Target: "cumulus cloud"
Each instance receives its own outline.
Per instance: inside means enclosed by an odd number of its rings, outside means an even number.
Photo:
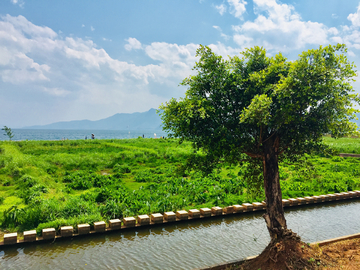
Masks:
[[[228,0],[228,2],[231,8],[230,11],[231,15],[232,14],[237,18],[242,19],[243,15],[246,11],[246,7],[245,7],[247,3],[245,0]]]
[[[226,11],[226,6],[223,4],[219,5],[215,5],[215,7],[220,14],[221,15],[223,15]]]
[[[358,50],[360,49],[360,34],[359,30],[360,24],[360,3],[354,13],[350,13],[347,17],[351,24],[348,26],[349,25],[344,25],[341,27],[341,31],[336,32],[332,38],[331,36],[331,41],[339,43],[344,43],[350,48],[352,48]],[[351,56],[355,56],[355,54],[352,50],[347,53]]]
[[[324,44],[328,42],[328,35],[336,34],[337,29],[335,28],[328,29],[324,24],[316,22],[307,21],[303,21],[292,5],[284,4],[280,3],[276,0],[254,0],[254,10],[256,17],[254,21],[247,21],[240,25],[234,26],[233,28],[235,32],[233,38],[236,43],[243,48],[254,45],[262,45],[268,49],[279,50],[290,50],[303,48],[307,44]]]
[[[131,38],[131,37],[125,40],[128,42],[124,47],[126,50],[130,51],[134,49],[141,49],[142,47],[141,42],[136,39],[137,38]]]
[[[195,59],[195,53],[198,45],[194,44],[181,45],[162,42],[154,42],[147,45],[134,38],[128,38],[125,48],[129,50],[142,50],[153,64],[139,65],[112,58],[103,48],[99,48],[91,39],[84,39],[72,36],[65,37],[59,36],[51,29],[45,26],[38,26],[30,22],[23,16],[14,17],[7,15],[0,18],[0,85],[2,89],[13,89],[6,95],[0,92],[0,101],[10,103],[9,99],[12,95],[17,104],[13,107],[17,114],[22,112],[25,116],[17,118],[24,122],[13,123],[18,126],[39,124],[39,117],[35,115],[34,104],[36,104],[37,115],[41,115],[41,124],[59,121],[79,119],[100,119],[119,112],[127,112],[144,111],[158,106],[172,97],[183,96],[184,88],[178,86],[180,81],[191,74]],[[0,107],[0,115],[5,115],[5,106]],[[7,115],[14,115],[15,111],[12,113],[6,112]]]
[[[357,27],[359,27],[360,25],[360,3],[357,8],[357,11],[354,13],[349,14],[347,18],[350,22],[351,20],[352,26]]]

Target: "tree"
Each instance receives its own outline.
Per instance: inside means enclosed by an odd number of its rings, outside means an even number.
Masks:
[[[10,140],[11,142],[11,140],[14,136],[10,127],[9,129],[7,126],[3,126],[5,127],[1,129],[5,131],[4,135],[8,136]]]
[[[187,140],[192,142],[195,149],[202,150],[206,156],[192,165],[212,170],[221,160],[236,163],[247,159],[255,164],[254,169],[261,167],[266,201],[266,211],[264,218],[273,244],[289,235],[283,209],[278,167],[279,159],[285,156],[294,160],[309,152],[322,146],[322,137],[325,133],[335,137],[344,136],[356,131],[356,124],[349,122],[354,118],[357,111],[352,108],[353,103],[359,103],[359,96],[354,93],[351,83],[356,75],[353,64],[345,56],[346,46],[338,44],[311,50],[302,53],[296,61],[289,61],[280,53],[272,57],[267,57],[265,49],[258,47],[247,49],[241,53],[242,57],[235,56],[225,60],[220,56],[214,54],[209,47],[200,46],[197,51],[199,59],[194,68],[196,74],[183,80],[182,85],[188,86],[185,97],[178,100],[173,99],[160,106],[164,130],[168,131],[170,136],[180,138],[180,142]]]

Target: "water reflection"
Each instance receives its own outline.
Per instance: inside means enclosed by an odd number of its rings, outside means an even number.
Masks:
[[[27,246],[20,248],[8,248],[0,253],[1,263],[1,269],[48,269],[52,268],[61,269],[190,269],[241,258],[258,254],[267,245],[269,238],[265,223],[261,217],[262,213],[256,212],[252,214],[236,215],[208,220],[199,220],[195,222],[186,222],[148,228],[138,228],[134,231],[119,231],[115,233],[78,238],[37,245]],[[359,212],[360,200],[350,202],[332,203],[321,206],[301,207],[291,210],[287,208],[285,212],[289,227],[299,234],[305,242],[312,242],[359,232],[360,216]]]

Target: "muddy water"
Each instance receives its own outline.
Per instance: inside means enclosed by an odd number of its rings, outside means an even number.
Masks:
[[[207,220],[201,220],[159,227],[112,233],[104,235],[93,235],[83,238],[73,238],[72,240],[28,246],[8,248],[0,252],[0,269],[191,269],[242,258],[260,253],[269,241],[268,233],[260,211],[255,213],[223,217]],[[360,232],[360,200],[346,201],[306,207],[290,208],[286,209],[286,216],[288,223],[288,227],[299,234],[305,242],[313,242]]]

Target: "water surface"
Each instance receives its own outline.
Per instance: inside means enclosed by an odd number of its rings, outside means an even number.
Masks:
[[[263,250],[269,241],[268,233],[261,212],[242,214],[205,220],[201,220],[145,229],[138,228],[133,231],[120,231],[109,234],[95,235],[83,238],[74,238],[70,240],[29,246],[8,248],[0,252],[0,261],[1,269],[191,269],[242,258],[258,254]],[[360,200],[353,200],[306,207],[290,208],[286,209],[286,217],[290,228],[301,236],[304,242],[313,242],[360,232]]]
[[[167,137],[167,133],[161,130],[69,130],[39,129],[11,129],[14,135],[13,140],[17,141],[20,140],[60,140],[67,139],[71,140],[80,139],[85,139],[86,136],[88,140],[91,139],[91,134],[95,134],[95,139],[128,139],[142,137],[144,134],[144,138],[158,138],[163,136]],[[8,140],[8,137],[0,133],[0,140]]]

